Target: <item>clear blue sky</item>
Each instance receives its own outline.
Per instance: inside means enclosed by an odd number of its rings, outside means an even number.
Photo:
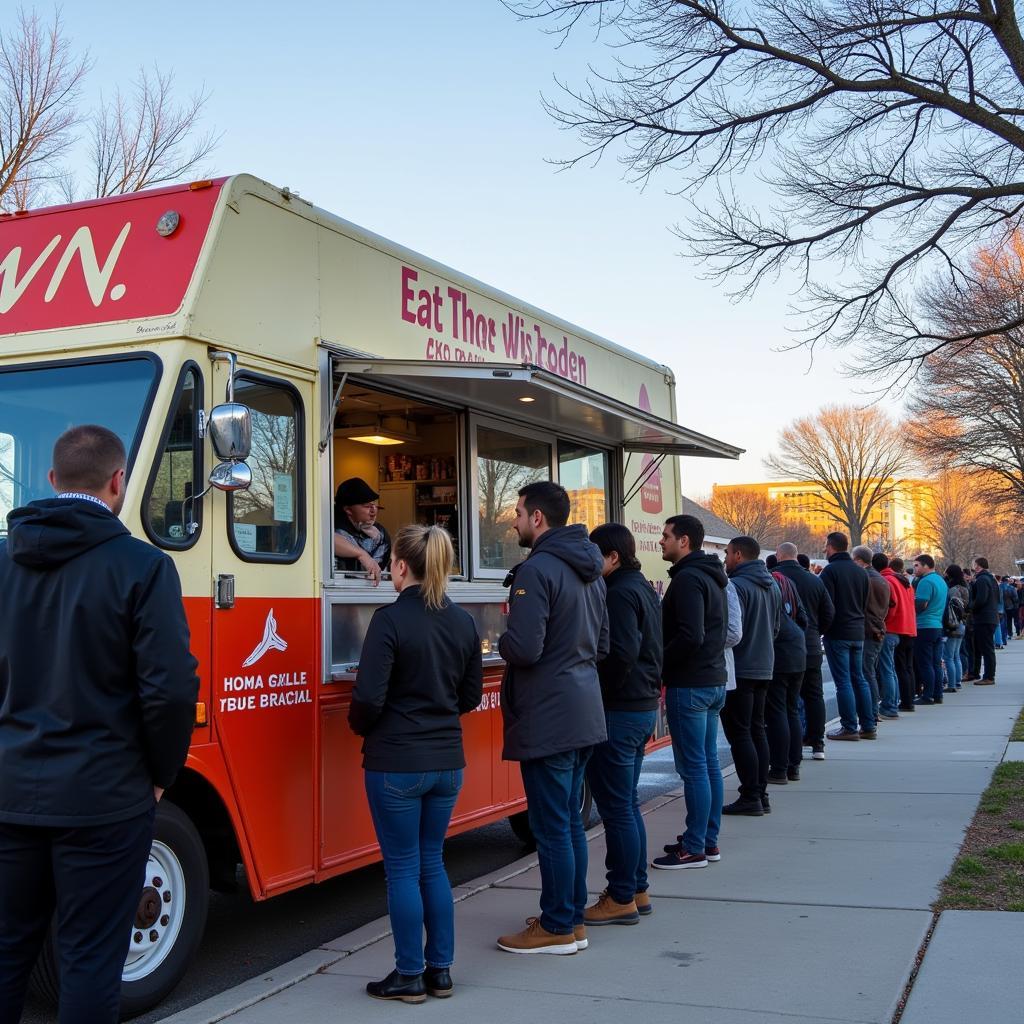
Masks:
[[[693,497],[708,493],[712,484],[765,478],[761,464],[781,425],[830,401],[846,401],[856,386],[837,373],[838,357],[820,354],[809,374],[807,353],[772,352],[789,341],[785,284],[764,290],[752,301],[734,305],[680,255],[681,245],[668,228],[687,215],[684,202],[667,194],[675,182],[665,175],[642,191],[623,178],[623,168],[612,161],[559,173],[545,159],[575,154],[579,142],[553,125],[540,107],[540,93],[554,93],[553,74],[579,84],[589,61],[607,62],[607,50],[585,31],[561,48],[535,24],[519,22],[496,0],[267,2],[192,2],[130,6],[104,0],[64,7],[66,32],[96,59],[85,90],[87,101],[130,80],[140,64],[174,70],[181,96],[203,87],[211,93],[204,124],[225,133],[208,169],[219,174],[246,171],[295,190],[317,204],[673,367],[677,376],[679,422],[748,449],[742,461],[683,460],[683,489]]]

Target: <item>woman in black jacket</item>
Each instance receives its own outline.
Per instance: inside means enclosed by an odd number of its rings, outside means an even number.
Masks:
[[[364,642],[348,720],[354,732],[364,737],[363,758],[366,791],[387,875],[388,905],[396,951],[396,969],[382,981],[366,984],[369,996],[415,1003],[423,1002],[428,994],[440,997],[452,995],[451,967],[454,954],[454,907],[442,854],[443,842],[461,784],[465,765],[460,716],[478,707],[482,692],[481,645],[473,618],[446,597],[446,585],[455,560],[451,539],[441,527],[408,526],[397,533],[391,555],[391,573],[398,600],[374,613]]]

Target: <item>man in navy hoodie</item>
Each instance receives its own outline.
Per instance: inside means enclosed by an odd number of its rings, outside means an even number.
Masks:
[[[531,829],[536,841],[542,879],[539,917],[530,918],[526,930],[498,938],[499,949],[518,954],[574,954],[585,941],[584,913],[587,901],[587,844],[580,813],[585,768],[593,746],[608,739],[597,665],[609,652],[609,631],[602,555],[581,524],[566,525],[570,511],[569,494],[558,484],[542,480],[521,488],[514,523],[520,545],[532,550],[512,575],[507,630],[499,639],[499,650],[507,665],[501,696],[505,760],[520,761]]]
[[[101,426],[77,426],[56,441],[49,479],[58,497],[34,502],[10,512],[8,540],[0,546],[0,588],[5,609],[0,621],[0,1022],[18,1021],[29,973],[54,915],[60,973],[60,1020],[106,1024],[119,1020],[121,978],[151,845],[156,804],[183,765],[192,735],[198,686],[176,569],[166,554],[132,536],[118,518],[124,499],[126,451],[118,436]]]
[[[770,755],[765,726],[765,704],[768,687],[773,675],[775,659],[774,643],[781,626],[782,600],[779,588],[763,562],[759,560],[760,548],[756,540],[747,536],[732,538],[726,549],[725,565],[728,576],[738,591],[742,609],[743,637],[733,649],[738,687],[727,694],[721,717],[740,782],[738,799],[723,808],[723,813],[758,816],[771,811],[767,790]]]

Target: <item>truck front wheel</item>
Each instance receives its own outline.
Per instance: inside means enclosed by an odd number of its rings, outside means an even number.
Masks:
[[[121,999],[121,1019],[128,1019],[154,1007],[180,982],[199,946],[205,926],[209,899],[209,870],[202,840],[188,816],[170,801],[164,800],[158,805],[154,825],[154,837],[131,933],[129,949],[122,976]],[[58,926],[55,921],[33,973],[34,989],[55,1004],[59,993],[59,976],[56,951],[56,931]]]

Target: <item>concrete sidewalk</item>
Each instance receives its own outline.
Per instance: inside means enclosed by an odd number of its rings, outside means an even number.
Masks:
[[[996,764],[1003,758],[1010,729],[1024,699],[1024,641],[1000,654],[999,685],[989,688],[967,686],[939,707],[923,707],[881,727],[878,742],[832,743],[825,762],[804,761],[802,782],[772,789],[773,814],[762,818],[725,818],[721,837],[722,861],[701,870],[651,872],[655,913],[635,927],[590,928],[590,949],[572,957],[514,956],[496,950],[494,939],[537,912],[539,875],[532,857],[458,891],[455,997],[408,1009],[368,999],[363,986],[394,967],[386,917],[276,970],[167,1019],[168,1024],[264,1024],[348,1017],[362,1021],[393,1020],[397,1013],[452,1023],[509,1018],[567,1023],[617,1022],[632,1014],[647,1024],[685,1020],[733,1024],[890,1021],[933,919],[930,908]],[[974,1012],[937,1017],[930,987],[947,977],[964,982],[975,977],[970,960],[992,959],[990,944],[977,936],[978,929],[1003,945],[1009,915],[974,914],[969,946],[952,936],[956,951],[927,955],[903,1021],[967,1020]],[[652,856],[682,828],[683,801],[672,795],[649,805],[647,821]],[[591,842],[590,888],[595,895],[604,887],[604,836],[596,829]],[[1017,1019],[1020,999],[1003,1004],[996,984],[991,1020]],[[945,941],[945,914],[934,942]],[[964,997],[976,989],[971,982],[960,985]],[[726,778],[727,801],[736,781]]]

